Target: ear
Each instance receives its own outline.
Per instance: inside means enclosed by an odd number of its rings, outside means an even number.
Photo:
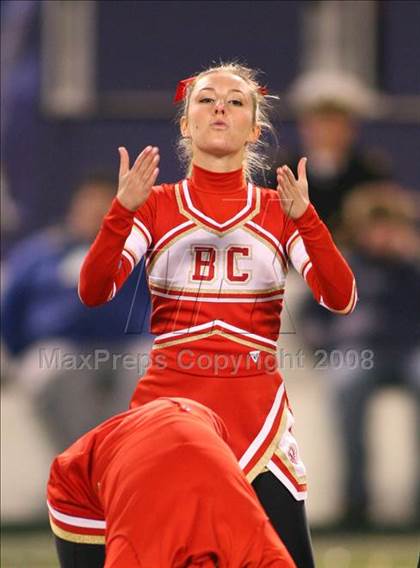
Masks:
[[[254,125],[251,130],[247,140],[248,143],[256,143],[259,138],[261,134],[261,127],[258,125]]]
[[[180,128],[181,134],[183,137],[187,137],[190,136],[188,122],[187,116],[183,115],[180,120]]]

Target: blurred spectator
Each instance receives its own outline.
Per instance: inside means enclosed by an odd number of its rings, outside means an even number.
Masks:
[[[5,174],[5,169],[2,163],[0,163],[0,189],[1,209],[0,213],[1,217],[1,231],[2,237],[6,234],[13,232],[19,225],[20,221],[18,211],[16,205],[11,196],[9,190]]]
[[[343,525],[352,529],[369,523],[369,497],[366,480],[366,423],[369,403],[378,390],[390,386],[401,387],[412,393],[420,417],[420,328],[419,324],[420,302],[420,276],[419,263],[420,241],[416,226],[416,199],[398,186],[382,183],[360,187],[348,195],[343,205],[343,218],[350,251],[348,258],[355,274],[360,298],[358,306],[354,313],[343,320],[309,302],[305,304],[301,318],[301,326],[307,343],[314,349],[338,350],[337,361],[330,361],[329,375],[345,457],[345,510]]]
[[[139,333],[147,328],[148,298],[147,286],[140,267],[116,300],[92,311],[81,304],[77,292],[77,284],[81,264],[115,193],[116,181],[105,175],[92,175],[83,181],[73,195],[66,218],[62,224],[42,231],[24,240],[12,250],[4,268],[6,284],[2,298],[2,338],[20,384],[33,399],[37,413],[47,428],[55,451],[61,450],[87,430],[116,412],[125,410],[146,360],[149,347],[148,339],[139,338]],[[142,306],[138,308],[143,320],[135,322],[134,335],[124,335],[129,322],[130,309],[134,300]]]
[[[354,187],[359,184],[390,178],[390,168],[385,157],[376,151],[359,148],[358,140],[358,123],[361,118],[372,114],[378,107],[373,94],[354,77],[345,73],[320,71],[302,75],[293,86],[290,93],[291,104],[296,111],[300,141],[300,147],[289,152],[284,150],[278,151],[273,160],[273,169],[268,173],[266,183],[268,187],[276,188],[276,167],[286,163],[295,171],[299,158],[305,155],[308,159],[307,167],[311,200],[320,216],[334,233],[340,223],[340,213],[344,197]]]

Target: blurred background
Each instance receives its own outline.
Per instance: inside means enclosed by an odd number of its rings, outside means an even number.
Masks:
[[[296,420],[296,434],[310,478],[308,508],[318,565],[328,567],[406,568],[417,565],[420,537],[420,425],[420,278],[419,274],[420,118],[420,3],[408,0],[358,1],[64,1],[6,0],[1,3],[1,52],[2,416],[2,566],[12,568],[57,566],[47,528],[44,494],[50,459],[90,427],[126,407],[137,380],[144,370],[152,339],[148,331],[149,299],[142,265],[133,275],[122,293],[109,306],[88,310],[77,299],[77,281],[80,265],[116,190],[119,145],[125,145],[133,158],[146,144],[159,145],[161,156],[160,182],[172,182],[184,177],[174,150],[177,133],[173,97],[178,81],[219,60],[238,60],[262,71],[260,79],[277,98],[273,102],[273,119],[277,136],[269,148],[272,168],[285,162],[294,167],[299,156],[307,155],[311,199],[352,265],[357,277],[360,302],[349,318],[333,317],[314,304],[298,275],[290,274],[279,345],[284,374]],[[275,188],[273,171],[262,172],[255,182]]]

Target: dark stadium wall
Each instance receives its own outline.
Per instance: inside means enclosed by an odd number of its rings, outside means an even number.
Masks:
[[[96,81],[98,92],[157,89],[175,90],[177,81],[215,60],[237,58],[265,71],[268,85],[272,91],[283,93],[299,72],[300,48],[300,18],[304,2],[227,2],[123,2],[99,2]],[[3,157],[8,188],[22,213],[21,235],[57,220],[64,211],[71,188],[83,173],[91,169],[106,168],[117,172],[118,164],[117,146],[125,144],[133,158],[146,143],[160,146],[162,159],[160,181],[176,180],[183,174],[173,152],[177,129],[173,120],[140,120],[116,118],[58,119],[46,115],[40,111],[40,7],[34,9],[21,54],[11,74],[11,79],[4,101],[8,119],[3,127],[4,143]],[[419,94],[419,76],[407,62],[420,59],[415,23],[420,4],[412,2],[386,2],[381,18],[383,27],[382,40],[381,86],[392,94]],[[381,121],[366,123],[362,132],[362,141],[381,147],[391,155],[397,180],[418,189],[420,185],[420,167],[418,157],[418,125]],[[296,136],[293,123],[290,118],[277,125],[281,144],[287,146],[294,143]]]

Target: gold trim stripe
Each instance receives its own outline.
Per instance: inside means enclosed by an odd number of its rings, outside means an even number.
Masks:
[[[62,539],[70,542],[86,544],[105,544],[105,536],[97,535],[92,535],[75,533],[68,531],[66,531],[57,526],[52,520],[50,515],[50,524],[52,532],[58,537]]]
[[[201,292],[197,289],[185,287],[181,288],[174,286],[166,286],[166,288],[160,287],[159,285],[150,283],[150,288],[159,291],[167,293],[173,292],[197,294],[198,297],[204,297],[205,294],[213,294],[222,297],[226,297],[230,295],[245,295],[251,298],[260,296],[263,297],[268,297],[270,294],[275,295],[284,292],[285,288],[283,287],[252,290],[252,292],[234,289],[225,290],[225,292],[221,292],[220,289],[207,289]],[[154,280],[152,276],[150,280]]]
[[[310,258],[308,257],[303,263],[303,264],[300,271],[301,276],[304,277],[304,273],[306,269],[311,262]]]
[[[351,312],[353,307],[354,307],[354,303],[356,298],[356,283],[354,278],[353,277],[353,282],[352,289],[351,298],[349,302],[345,308],[341,310],[338,310],[331,308],[324,302],[328,309],[333,312],[339,314],[346,314]]]
[[[293,464],[284,451],[279,447],[273,452],[282,463],[289,472],[290,474],[295,480],[299,485],[303,485],[307,483],[307,476],[298,474]]]
[[[291,258],[291,254],[293,249],[297,243],[296,241],[300,238],[302,237],[298,231],[297,233],[291,240],[291,242],[286,245],[286,252],[289,258]]]
[[[282,413],[282,417],[277,431],[272,441],[267,448],[261,457],[253,467],[246,475],[246,477],[250,483],[263,471],[271,457],[275,453],[275,449],[277,446],[281,437],[285,430],[286,418],[286,401],[284,400],[285,394],[283,394],[283,398],[280,409]]]
[[[176,242],[185,236],[198,230],[195,224],[194,226],[181,229],[179,232],[169,238],[167,242],[161,243],[159,249],[154,249],[151,254],[147,265],[148,271],[151,271],[156,263],[160,256],[167,251],[168,246],[172,246]]]
[[[149,240],[146,235],[140,227],[134,224],[133,225],[132,229],[135,230],[142,239],[142,243],[143,242],[145,241],[146,247],[149,248],[151,244]]]
[[[144,223],[135,217],[134,216],[133,223],[133,228],[136,228],[140,233],[146,241],[147,247],[149,248],[153,242],[153,238],[149,230]]]
[[[211,331],[195,335],[191,335],[181,338],[164,342],[158,344],[154,344],[152,349],[161,349],[175,345],[188,342],[192,342],[207,338],[214,335],[219,335],[237,343],[250,347],[257,348],[261,351],[264,351],[270,354],[276,354],[276,349],[272,349],[265,346],[259,343],[253,342],[246,340],[240,338],[218,329],[216,329]]]
[[[187,204],[184,205],[179,184],[176,184],[175,188],[175,192],[179,210],[182,215],[194,222],[197,226],[213,233],[220,237],[228,234],[238,228],[242,228],[244,224],[260,213],[261,205],[261,191],[259,187],[252,186],[256,191],[252,193],[252,201],[254,201],[254,195],[255,197],[255,202],[254,206],[251,205],[250,213],[243,218],[235,222],[232,226],[227,229],[223,230],[218,229],[209,225],[195,217],[193,213],[186,209]]]
[[[123,250],[124,251],[126,251],[132,258],[134,266],[135,266],[138,264],[139,260],[138,256],[135,254],[133,250],[126,246],[125,246]]]
[[[250,225],[248,226],[244,226],[243,229],[249,233],[255,238],[257,239],[264,245],[271,249],[271,251],[273,254],[274,258],[279,258],[284,273],[284,277],[286,277],[288,272],[287,260],[284,256],[280,249],[273,244],[263,233],[257,232],[257,230]]]

